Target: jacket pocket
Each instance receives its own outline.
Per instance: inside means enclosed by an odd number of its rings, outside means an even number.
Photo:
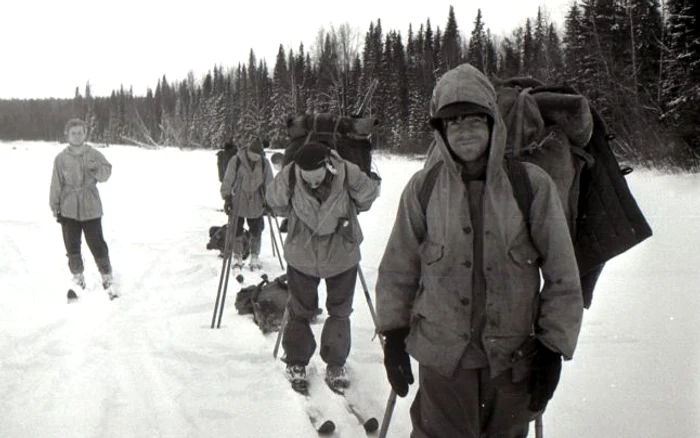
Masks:
[[[354,243],[356,242],[354,234],[354,228],[351,220],[347,218],[342,217],[338,219],[338,224],[336,228],[336,233],[342,237],[345,242]]]
[[[444,245],[439,244],[428,241],[421,244],[420,251],[420,255],[422,262],[429,266],[439,261],[443,258],[444,250]]]
[[[526,268],[532,266],[539,266],[539,254],[537,251],[529,242],[523,241],[523,242],[509,249],[509,256],[521,267]]]

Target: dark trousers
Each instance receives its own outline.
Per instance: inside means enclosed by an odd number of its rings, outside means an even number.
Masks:
[[[318,286],[321,279],[304,274],[288,265],[287,274],[290,296],[288,304],[289,319],[284,331],[282,344],[285,352],[285,363],[298,363],[307,365],[316,348],[316,343],[310,327],[310,320],[315,316],[318,305]],[[325,321],[321,336],[320,356],[329,365],[344,365],[350,351],[351,341],[350,315],[352,311],[352,306],[357,274],[357,265],[350,269],[337,275],[325,279],[327,292],[326,308],[328,312],[328,317]]]
[[[62,233],[65,247],[68,258],[69,268],[72,274],[82,273],[84,269],[81,253],[82,239],[82,235],[84,232],[87,245],[94,258],[99,270],[101,274],[111,273],[111,266],[109,260],[109,254],[108,247],[104,239],[101,222],[101,218],[84,221],[79,221],[68,218],[61,218]]]
[[[261,238],[264,227],[264,215],[257,218],[247,218],[239,217],[237,222],[234,246],[234,253],[239,254],[243,254],[243,243],[240,237],[243,233],[244,227],[244,222],[247,222],[251,238],[250,243],[251,253],[260,255],[261,246]]]
[[[527,436],[529,423],[535,415],[527,409],[530,398],[528,391],[528,379],[513,383],[513,372],[509,369],[492,379],[489,375],[489,368],[469,369],[457,369],[453,377],[448,378],[423,366],[419,366],[419,388],[410,410],[413,428],[411,438],[444,437],[483,438],[523,438]]]

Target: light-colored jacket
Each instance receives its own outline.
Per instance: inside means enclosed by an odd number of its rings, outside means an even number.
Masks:
[[[531,206],[530,233],[513,193],[512,187],[503,165],[506,132],[497,108],[495,92],[485,76],[469,65],[465,64],[443,75],[433,93],[433,114],[446,105],[456,102],[473,102],[490,109],[494,117],[483,198],[483,263],[486,282],[486,321],[481,338],[493,376],[512,366],[512,354],[535,333],[544,345],[570,359],[574,352],[580,328],[583,310],[579,277],[574,251],[557,189],[549,176],[541,168],[525,163],[526,171],[532,183],[534,199]],[[444,162],[425,212],[419,203],[419,193],[428,170],[420,170],[409,181],[402,194],[395,223],[379,268],[376,290],[377,312],[381,331],[410,326],[406,349],[420,363],[448,376],[453,374],[471,339],[473,235],[466,188],[461,178],[458,165],[452,156],[441,133],[435,130],[435,143]],[[540,285],[540,269],[545,283]]]
[[[50,207],[53,212],[59,212],[62,217],[83,221],[99,218],[103,215],[102,204],[96,183],[106,182],[111,175],[112,167],[101,152],[89,145],[84,144],[80,146],[68,146],[55,157],[50,189]]]
[[[256,162],[249,160],[246,149],[241,149],[234,157],[229,160],[220,189],[220,192],[223,199],[232,194],[232,190],[238,187],[240,196],[237,198],[240,203],[238,213],[238,217],[251,218],[257,218],[263,215],[265,198],[265,190],[268,184],[272,181],[273,177],[271,166],[268,160],[264,157]]]
[[[293,163],[287,164],[276,176],[267,189],[267,203],[276,214],[289,217],[288,233],[284,245],[284,255],[288,264],[303,273],[320,278],[328,278],[348,270],[361,260],[360,246],[363,236],[356,213],[368,210],[379,194],[379,181],[370,178],[354,164],[344,160],[333,150],[330,162],[337,172],[333,179],[329,197],[321,204],[311,193],[302,179],[299,168]],[[291,193],[289,184],[291,171],[295,171],[293,194]]]

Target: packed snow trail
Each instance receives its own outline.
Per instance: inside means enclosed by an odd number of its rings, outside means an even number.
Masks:
[[[277,333],[263,335],[250,315],[238,315],[233,304],[241,284],[231,281],[220,330],[209,329],[222,262],[215,251],[206,250],[209,226],[226,224],[218,189],[215,152],[113,146],[101,150],[114,166],[111,180],[99,186],[106,212],[102,222],[121,298],[110,302],[99,284],[99,275],[87,247],[82,245],[89,291],[75,304],[67,305],[65,283],[70,279],[60,229],[48,209],[48,191],[53,159],[63,146],[54,143],[0,142],[0,249],[0,438],[105,437],[317,437],[296,394],[283,375],[284,363],[271,357]],[[655,437],[695,438],[700,427],[700,375],[696,372],[700,338],[696,317],[700,311],[700,270],[700,235],[697,231],[700,177],[693,175],[665,175],[637,170],[627,178],[655,233],[653,237],[607,264],[596,291],[591,310],[587,311],[574,360],[564,363],[561,384],[544,418],[545,437],[580,438]],[[379,264],[404,184],[422,161],[374,152],[383,190],[371,210],[359,215],[364,235],[361,266],[372,295]],[[352,348],[347,366],[363,409],[380,420],[389,394],[381,350],[359,280],[352,313]],[[345,438],[367,437],[363,427],[319,377],[319,402],[338,427],[334,436]],[[397,399],[388,437],[406,437],[410,431],[409,407],[417,389],[413,384],[407,397]],[[263,271],[272,279],[282,272],[271,248],[269,229],[263,231],[262,254]],[[320,373],[325,369],[317,351],[310,364]],[[318,341],[325,313],[311,326]],[[259,273],[245,272],[246,284],[258,283]],[[320,304],[325,302],[325,288],[320,286]]]

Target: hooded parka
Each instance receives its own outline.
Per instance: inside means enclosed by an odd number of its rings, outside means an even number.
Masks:
[[[50,189],[50,207],[53,212],[59,212],[62,217],[83,221],[100,218],[103,214],[102,204],[96,184],[106,182],[111,175],[112,166],[100,152],[88,144],[77,146],[69,145],[55,157]]]
[[[533,188],[533,198],[530,215],[530,231],[519,208],[503,164],[506,138],[505,128],[498,111],[495,91],[485,76],[469,64],[464,64],[444,74],[436,85],[431,102],[431,114],[435,114],[443,107],[458,102],[474,103],[490,110],[492,124],[483,197],[483,268],[486,285],[485,320],[481,339],[493,377],[512,366],[513,353],[535,334],[544,345],[569,360],[573,355],[580,328],[583,310],[577,265],[571,240],[558,192],[551,178],[539,167],[524,163]],[[435,147],[443,164],[425,212],[419,200],[419,194],[428,169],[419,170],[409,181],[402,194],[394,226],[379,268],[376,290],[377,311],[380,332],[410,326],[406,350],[420,363],[447,377],[452,376],[470,342],[472,310],[472,277],[474,240],[467,189],[460,175],[460,166],[449,149],[441,129],[435,129]],[[540,269],[545,284],[540,284]]]
[[[269,161],[264,156],[256,162],[251,161],[248,157],[246,148],[241,148],[234,157],[229,160],[220,189],[221,196],[225,199],[238,187],[241,195],[237,198],[240,203],[238,212],[238,216],[244,218],[257,218],[263,215],[264,204],[265,200],[265,187],[272,181],[273,177]]]
[[[357,212],[367,211],[379,194],[379,181],[370,178],[355,164],[342,159],[335,151],[331,151],[330,162],[335,171],[329,196],[322,204],[318,201],[303,182],[300,169],[293,162],[286,165],[277,175],[267,190],[266,199],[269,206],[277,215],[289,217],[288,233],[284,243],[284,253],[287,263],[300,272],[318,278],[327,278],[346,271],[357,264],[361,259],[360,248],[363,236],[357,216]],[[293,194],[290,190],[290,172],[295,172]]]

